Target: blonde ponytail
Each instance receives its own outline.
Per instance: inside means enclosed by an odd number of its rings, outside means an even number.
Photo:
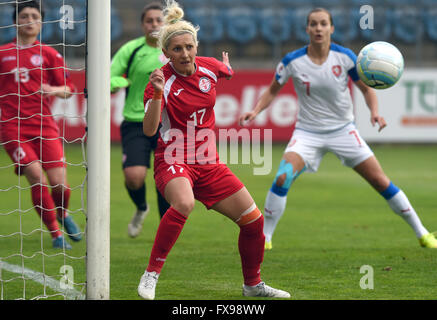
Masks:
[[[168,50],[168,46],[171,38],[175,36],[187,33],[191,34],[196,45],[198,45],[197,34],[199,27],[194,27],[189,21],[183,20],[184,14],[183,10],[176,1],[172,0],[166,0],[166,6],[164,9],[164,24],[159,33],[158,38],[158,44],[162,49]]]

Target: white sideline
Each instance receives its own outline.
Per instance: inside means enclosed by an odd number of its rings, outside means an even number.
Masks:
[[[66,298],[69,300],[85,300],[85,295],[74,289],[62,289],[60,286],[60,282],[54,279],[39,272],[19,266],[0,261],[0,275],[2,269],[6,270],[10,272],[23,275],[34,281],[44,285],[44,283],[49,287],[55,291],[65,294]]]

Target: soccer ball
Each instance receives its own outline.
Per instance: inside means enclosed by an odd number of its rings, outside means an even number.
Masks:
[[[402,55],[398,49],[390,43],[381,41],[373,42],[363,47],[358,56],[356,65],[359,77],[366,85],[376,89],[385,89],[394,85],[400,78],[403,72],[404,66],[404,60]]]

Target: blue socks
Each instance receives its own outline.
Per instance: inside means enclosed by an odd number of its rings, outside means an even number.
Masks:
[[[390,181],[390,185],[387,188],[387,189],[380,193],[386,200],[389,200],[395,196],[400,190],[400,189],[391,182]]]

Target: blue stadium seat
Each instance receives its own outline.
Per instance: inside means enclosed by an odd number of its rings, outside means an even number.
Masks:
[[[228,36],[231,40],[235,41],[240,44],[245,44],[253,40],[257,35],[257,24],[255,11],[248,8],[233,8],[226,11],[226,20],[227,32]]]
[[[394,34],[398,39],[410,44],[415,42],[422,37],[423,33],[423,23],[420,11],[413,7],[408,7],[410,8],[398,9],[393,10],[393,18]]]
[[[338,7],[330,10],[335,28],[335,30],[332,36],[333,41],[338,43],[343,44],[349,41],[356,39],[358,34],[358,25],[354,23],[353,14],[354,10],[343,8]]]
[[[289,7],[289,9],[297,9],[301,7],[309,6],[313,8],[319,7],[323,7],[329,9],[333,7],[333,6],[337,6],[342,5],[343,1],[344,0],[279,0],[279,5],[284,5]]]
[[[294,10],[293,11],[294,20],[293,23],[293,28],[295,31],[295,35],[297,39],[298,40],[302,42],[307,43],[309,42],[309,38],[307,33],[306,32],[307,14],[314,8],[310,7],[300,7]]]
[[[86,5],[86,1],[88,0],[74,0],[74,3],[79,7],[85,7]]]
[[[179,2],[182,7],[184,10],[184,11],[189,8],[194,8],[199,7],[203,2],[204,4],[204,0],[180,0]]]
[[[420,3],[424,6],[428,6],[432,8],[436,8],[437,4],[437,0],[420,0]]]
[[[2,4],[0,4],[0,28],[0,42],[1,44],[9,42],[16,36],[16,29],[14,25],[13,24],[12,13],[13,15],[13,7],[8,5]]]
[[[433,41],[437,41],[437,8],[433,8],[433,9],[426,11],[424,15],[424,19],[426,32],[429,38],[433,40]]]
[[[353,0],[351,1],[353,6],[372,5],[375,5],[381,1],[377,0]]]
[[[295,7],[306,6],[312,6],[312,0],[279,0],[279,3],[280,5],[291,6],[292,9],[298,9]]]
[[[364,29],[360,27],[360,21],[363,16],[359,13],[359,9],[353,10],[354,23],[358,28],[361,38],[365,40],[370,42],[377,41],[389,41],[390,37],[392,36],[393,14],[392,10],[384,9],[375,7],[373,14],[373,29],[368,28]]]
[[[56,0],[44,0],[43,3],[43,7],[45,11],[50,10],[48,9],[53,9],[58,8],[59,11],[60,3],[63,3]],[[64,3],[67,4],[69,3]]]
[[[293,13],[291,10],[271,9],[264,9],[259,11],[259,16],[258,14],[260,29],[261,33],[264,39],[271,43],[279,43],[284,42],[290,39],[292,29]]]
[[[118,39],[122,36],[123,30],[123,26],[119,13],[115,7],[111,6],[111,41],[117,40]]]
[[[399,7],[399,5],[411,5],[413,6],[417,4],[417,0],[385,0],[386,4],[392,7],[392,8],[397,7]]]
[[[50,43],[54,42],[55,32],[59,25],[59,22],[55,21],[59,19],[57,15],[56,15],[59,9],[45,9],[44,11],[45,13],[42,28],[41,26],[40,40],[45,43]]]
[[[185,12],[188,20],[192,22],[196,26],[197,24],[200,28],[198,34],[198,38],[200,42],[209,43],[213,43],[222,40],[224,36],[223,17],[221,11],[216,9],[202,8],[198,8],[196,9],[186,9]]]
[[[266,1],[264,0],[217,0],[219,1],[214,1],[216,2],[216,6],[220,6],[224,3],[227,3],[228,5],[232,5],[232,7],[248,7],[248,6],[252,8],[254,7],[258,7],[262,6],[265,7]]]
[[[329,10],[342,4],[342,0],[312,0],[312,6],[315,7],[321,7],[326,8]]]

